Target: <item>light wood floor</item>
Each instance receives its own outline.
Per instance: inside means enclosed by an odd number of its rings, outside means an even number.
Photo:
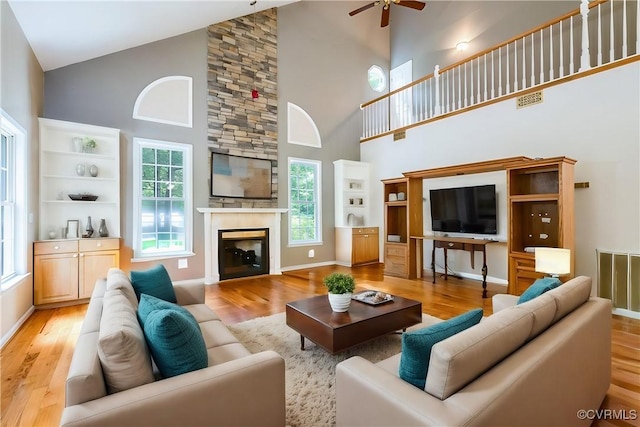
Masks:
[[[287,272],[283,275],[226,281],[219,285],[206,287],[206,301],[226,323],[236,323],[257,317],[283,312],[286,302],[326,293],[321,281],[331,271],[352,271],[359,289],[371,288],[422,301],[424,312],[445,319],[460,314],[473,308],[482,307],[486,316],[492,313],[490,296],[505,292],[505,287],[489,284],[489,298],[482,300],[480,282],[451,278],[446,282],[440,277],[433,286],[430,275],[423,279],[408,280],[383,276],[381,265],[352,268],[333,266]],[[86,304],[69,307],[36,311],[2,350],[0,360],[2,382],[0,400],[1,409],[0,424],[4,426],[57,426],[64,406],[64,384],[73,350],[86,309]],[[610,389],[601,408],[624,412],[627,416],[640,413],[640,321],[614,315],[612,327],[612,378]],[[598,420],[593,426],[640,426],[640,420]]]

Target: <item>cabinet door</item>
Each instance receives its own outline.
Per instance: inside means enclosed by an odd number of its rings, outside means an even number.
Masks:
[[[360,264],[378,262],[379,258],[379,250],[378,233],[373,234],[353,234],[353,252],[352,261],[353,265]]]
[[[79,275],[80,279],[79,286],[79,298],[90,298],[97,280],[106,277],[109,268],[119,266],[119,251],[98,251],[94,252],[85,252],[80,254],[80,268]]]
[[[76,253],[68,253],[64,254],[40,255],[34,257],[34,304],[37,305],[69,301],[74,300],[78,298],[78,257]]]

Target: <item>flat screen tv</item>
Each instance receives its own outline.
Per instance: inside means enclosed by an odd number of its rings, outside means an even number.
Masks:
[[[497,209],[495,185],[476,186],[430,190],[430,199],[432,226],[432,231],[463,233],[486,234],[497,234]]]
[[[271,160],[244,157],[212,152],[211,157],[211,196],[220,197],[262,199],[272,199],[272,187],[271,183],[272,169],[272,164]]]

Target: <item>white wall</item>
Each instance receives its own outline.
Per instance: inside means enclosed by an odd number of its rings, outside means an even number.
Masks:
[[[402,172],[515,156],[542,157],[565,156],[576,159],[575,182],[589,182],[591,188],[575,190],[576,274],[597,277],[596,248],[640,253],[640,62],[627,65],[562,84],[544,90],[544,103],[517,110],[513,99],[411,129],[406,132],[407,139],[395,142],[388,136],[361,144],[361,160],[373,164],[374,183],[381,179],[401,176]],[[488,256],[489,276],[507,280],[507,248],[505,244],[495,244]],[[474,177],[466,176],[442,179],[441,186],[486,183],[501,181],[499,177],[482,174]],[[470,269],[467,253],[451,251],[450,264],[463,273],[478,273]],[[506,191],[499,189],[499,234],[504,236],[506,219]],[[383,221],[382,187],[379,183],[372,203],[380,208],[374,211],[374,220]],[[430,219],[426,208],[424,231],[430,230]],[[425,244],[425,257],[430,261],[430,245]]]
[[[43,72],[14,16],[8,2],[0,1],[0,28],[1,52],[0,62],[2,66],[0,77],[1,90],[0,107],[27,132],[27,145],[26,149],[27,163],[27,211],[33,215],[33,221],[27,224],[26,276],[12,287],[0,293],[0,345],[4,345],[33,310],[33,275],[28,273],[32,272],[32,248],[38,221],[37,203],[38,191],[38,158],[39,142],[37,117],[41,114],[43,95]]]

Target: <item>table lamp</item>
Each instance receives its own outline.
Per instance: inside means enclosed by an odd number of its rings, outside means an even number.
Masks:
[[[561,275],[565,275],[571,273],[571,260],[570,255],[571,251],[568,249],[560,248],[538,247],[535,250],[535,271],[544,273],[552,277],[557,277]]]

